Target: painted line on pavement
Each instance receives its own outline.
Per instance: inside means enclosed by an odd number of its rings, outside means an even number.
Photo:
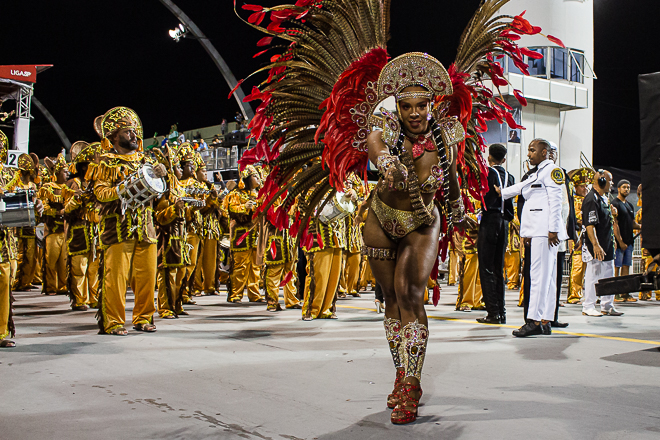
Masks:
[[[660,341],[656,341],[639,339],[610,336],[586,333],[580,333],[557,330],[553,330],[553,334],[558,334],[582,337],[628,342],[646,344],[660,346]],[[503,324],[489,324],[476,322],[476,321],[457,318],[427,315],[429,319],[444,321],[449,321],[477,325],[515,329],[520,328],[516,326]],[[369,311],[377,312],[375,308],[369,308],[353,306],[337,305],[337,307]]]

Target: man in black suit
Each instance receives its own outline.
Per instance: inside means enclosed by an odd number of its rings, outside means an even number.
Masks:
[[[515,179],[502,166],[506,160],[507,148],[501,144],[494,144],[489,147],[489,168],[488,179],[489,191],[484,198],[484,207],[479,228],[477,247],[479,266],[479,273],[484,300],[487,311],[487,316],[476,320],[481,323],[506,323],[506,317],[504,304],[505,286],[503,271],[504,265],[504,258],[507,242],[508,222],[513,219],[514,213],[512,200],[503,201],[494,187],[503,188],[514,185]]]

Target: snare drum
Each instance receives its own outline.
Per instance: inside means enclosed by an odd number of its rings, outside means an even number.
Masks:
[[[118,193],[122,206],[122,214],[128,209],[134,209],[139,206],[144,205],[156,197],[164,193],[166,189],[166,183],[164,179],[155,175],[152,165],[147,163],[135,173],[129,176],[125,181],[121,183]]]
[[[35,227],[34,198],[35,192],[31,190],[21,190],[14,193],[5,193],[0,200],[0,225],[4,227]]]
[[[319,216],[319,220],[325,224],[342,219],[347,216],[355,212],[356,208],[355,204],[349,199],[344,201],[344,192],[337,192],[333,198],[324,207]]]

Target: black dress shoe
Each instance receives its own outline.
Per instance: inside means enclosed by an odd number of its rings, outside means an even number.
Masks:
[[[500,324],[506,324],[506,315],[504,314],[500,314],[502,315],[499,315]]]
[[[551,323],[545,323],[547,324],[542,324],[540,325],[542,332],[543,335],[551,335],[552,333],[551,327]]]
[[[477,318],[476,321],[480,323],[491,324],[501,324],[499,316],[492,316],[488,315],[486,316],[481,318]]]
[[[569,326],[569,323],[561,322],[557,321],[553,321],[549,324],[551,324],[551,327],[561,328],[565,328]]]
[[[540,335],[544,333],[540,324],[536,324],[533,322],[529,322],[524,324],[521,328],[513,331],[512,334],[517,337],[525,337],[535,335]]]

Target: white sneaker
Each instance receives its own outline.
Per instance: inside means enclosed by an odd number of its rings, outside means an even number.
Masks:
[[[615,316],[621,316],[625,313],[617,311],[613,306],[611,309],[607,310],[601,310],[602,315]]]
[[[582,314],[586,316],[597,317],[599,317],[603,315],[600,313],[594,308],[595,309],[583,309]]]

